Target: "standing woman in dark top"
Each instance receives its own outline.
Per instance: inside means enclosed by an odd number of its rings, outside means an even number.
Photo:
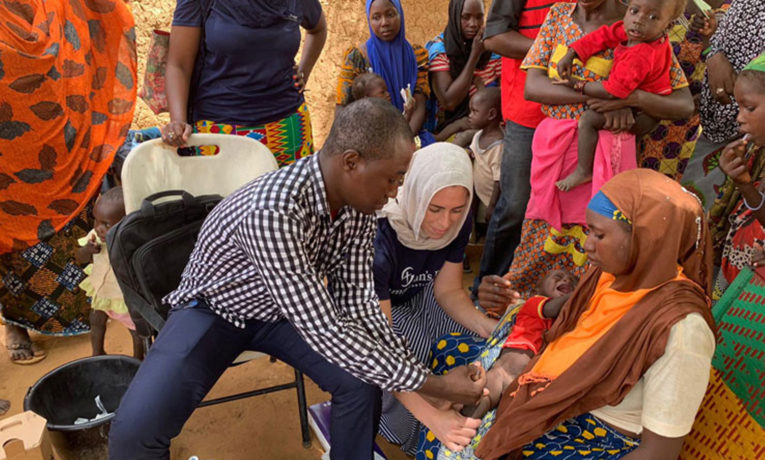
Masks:
[[[210,132],[243,135],[259,140],[272,151],[281,167],[314,152],[309,114],[303,96],[303,89],[326,41],[326,21],[318,0],[286,0],[282,2],[263,0],[209,0],[212,6],[207,12],[203,1],[197,0],[178,0],[173,20],[166,73],[168,102],[171,121],[162,128],[162,139],[173,146],[184,146],[192,132]],[[300,45],[300,27],[307,31],[299,65],[293,64]],[[201,51],[202,60],[193,79],[196,59]]]

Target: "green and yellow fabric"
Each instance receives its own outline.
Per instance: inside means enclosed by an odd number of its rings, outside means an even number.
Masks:
[[[680,459],[688,460],[749,459],[765,458],[765,279],[750,269],[743,269],[713,308],[713,314],[718,325],[717,348],[713,359],[710,383],[692,430],[686,439]]]

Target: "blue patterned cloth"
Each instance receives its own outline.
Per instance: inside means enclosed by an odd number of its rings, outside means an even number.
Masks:
[[[535,441],[523,447],[522,452],[525,458],[540,460],[602,459],[618,459],[637,448],[639,441],[622,435],[588,413],[567,420]],[[496,417],[496,410],[492,409],[484,416],[475,436],[469,445],[459,452],[454,452],[444,447],[431,431],[426,428],[421,429],[415,460],[464,460],[476,458],[474,452],[484,435],[489,431]],[[475,347],[475,338],[458,335],[447,335],[437,342],[431,351],[430,364],[434,374],[442,374],[454,367],[473,361],[459,358],[460,353],[453,352],[466,347]],[[484,368],[490,369],[502,350],[505,341],[515,321],[519,307],[507,312],[500,321],[479,355],[479,359]]]

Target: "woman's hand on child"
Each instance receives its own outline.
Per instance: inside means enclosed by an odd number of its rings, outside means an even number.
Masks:
[[[747,141],[743,138],[732,142],[725,147],[720,155],[719,164],[722,171],[733,180],[736,185],[741,185],[750,184],[752,180],[749,172],[748,163],[745,156]]]
[[[479,304],[488,312],[498,317],[502,315],[510,304],[517,302],[520,298],[519,292],[514,291],[509,280],[509,273],[503,277],[495,275],[488,275],[483,277],[478,289],[478,296]]]
[[[565,56],[558,61],[557,66],[557,70],[561,80],[570,80],[572,65],[573,67],[573,61],[576,56],[574,49],[569,49]]]
[[[633,96],[637,91],[624,99],[608,99],[610,100],[593,98],[587,100],[587,104],[588,108],[599,113],[603,113],[618,110],[636,105],[636,104],[633,100]]]
[[[631,109],[627,108],[615,110],[601,113],[605,118],[605,123],[603,128],[616,134],[629,131],[635,123],[635,118]]]
[[[186,145],[190,136],[192,133],[192,128],[187,122],[172,121],[161,128],[161,137],[164,143],[177,147],[181,147]]]

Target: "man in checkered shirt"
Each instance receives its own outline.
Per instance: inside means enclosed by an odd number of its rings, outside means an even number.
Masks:
[[[462,366],[443,376],[432,376],[409,351],[403,338],[395,336],[379,306],[372,281],[373,239],[377,228],[374,213],[393,197],[408,167],[414,149],[413,136],[404,118],[389,102],[369,98],[353,103],[338,113],[323,149],[317,154],[250,182],[221,202],[207,218],[178,288],[164,299],[174,309],[124,397],[110,429],[110,459],[168,459],[170,442],[225,369],[244,350],[262,351],[300,369],[332,396],[331,459],[371,459],[381,408],[381,388],[391,391],[417,391],[424,395],[466,404],[475,403],[483,392],[485,376],[482,370]]]

